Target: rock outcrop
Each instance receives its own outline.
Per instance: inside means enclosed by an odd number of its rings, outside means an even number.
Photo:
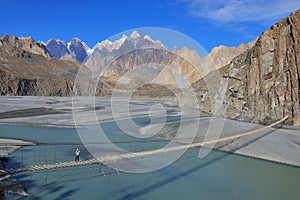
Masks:
[[[218,88],[226,86],[226,96],[223,103],[226,108],[226,116],[233,119],[262,123],[268,123],[282,118],[286,115],[291,116],[286,124],[295,125],[299,125],[300,117],[299,99],[300,91],[300,50],[299,45],[300,41],[300,11],[298,10],[285,19],[275,24],[268,30],[263,33],[252,48],[235,58],[226,66],[216,71],[212,72],[204,79],[200,80],[193,85],[198,94],[203,110],[209,113],[213,113],[213,108],[216,102],[214,95],[219,92]],[[208,91],[207,84],[215,85]]]
[[[0,47],[5,46],[9,46],[17,48],[20,48],[30,53],[41,55],[44,57],[49,58],[52,56],[50,54],[44,45],[40,42],[35,42],[32,37],[23,37],[19,38],[14,36],[5,35],[7,36],[4,36],[0,37]]]

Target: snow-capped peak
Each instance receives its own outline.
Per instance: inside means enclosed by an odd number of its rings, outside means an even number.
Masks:
[[[165,48],[165,46],[159,39],[155,41],[154,42],[154,43],[159,45],[164,48]]]
[[[128,37],[126,35],[122,35],[122,37],[114,42],[112,48],[113,49],[119,49],[120,47],[125,41]]]
[[[145,35],[141,36],[138,31],[133,31],[130,35],[130,36],[123,34],[121,38],[118,39],[113,41],[109,40],[108,39],[98,43],[95,46],[90,52],[92,52],[97,49],[101,51],[102,50],[109,51],[107,52],[112,52],[115,50],[119,50],[122,45],[127,41],[131,43],[132,43],[135,48],[141,48],[136,46],[139,45],[146,45],[146,44],[151,46],[151,44],[158,48],[167,49],[159,40],[154,41],[149,35]],[[143,40],[148,41],[148,43],[143,43],[142,39]],[[150,45],[149,43],[150,41]]]
[[[98,42],[94,48],[92,49],[100,49],[100,50],[104,48],[109,48],[112,44],[112,42],[111,41],[107,39],[108,40],[101,41],[103,42]]]
[[[122,37],[120,39],[116,40],[113,42],[109,40],[108,39],[98,43],[97,44],[93,49],[96,50],[94,49],[98,49],[100,50],[105,48],[106,50],[111,51],[116,50],[114,49],[119,49],[120,47],[125,41],[128,37],[126,35],[122,35]]]
[[[84,42],[82,42],[84,48],[88,53],[90,51],[90,47]]]
[[[40,40],[36,43],[39,43],[45,45],[47,44],[43,41]]]
[[[154,43],[154,41],[149,35],[145,35],[144,38],[145,39]]]
[[[86,51],[88,56],[92,54],[94,51],[94,47],[93,49],[89,49]]]
[[[87,44],[81,41],[79,38],[75,37],[69,42],[68,43],[62,40],[55,39],[53,38],[47,41],[46,46],[47,49],[53,57],[60,59],[61,58],[65,58],[66,55],[70,55],[76,60],[82,63],[85,59],[91,52],[91,51]]]
[[[81,42],[81,40],[79,38],[75,37],[74,37],[71,42]]]
[[[67,44],[65,41],[58,39],[52,38],[50,39],[46,42],[46,46],[47,45],[52,42],[58,43],[59,45],[59,43],[64,45],[68,45]]]
[[[133,31],[131,35],[130,34],[130,38],[135,39],[139,37],[141,37],[141,35],[137,32],[139,31]]]

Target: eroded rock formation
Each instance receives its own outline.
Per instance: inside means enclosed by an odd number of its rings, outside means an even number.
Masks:
[[[206,112],[213,113],[212,109],[215,102],[214,95],[221,84],[225,84],[226,88],[226,97],[223,102],[226,107],[226,116],[230,118],[234,119],[264,123],[269,123],[278,119],[282,118],[286,115],[290,116],[287,124],[299,125],[300,119],[299,97],[300,91],[300,64],[300,50],[299,46],[300,32],[300,11],[296,11],[287,18],[275,24],[261,35],[253,47],[234,59],[226,66],[216,71],[209,74],[205,80],[212,80],[217,77],[221,78],[224,81],[211,82],[208,84],[215,84],[215,91],[207,91],[207,82],[203,79],[194,84],[203,108]]]

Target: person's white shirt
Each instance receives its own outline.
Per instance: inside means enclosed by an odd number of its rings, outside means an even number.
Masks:
[[[76,156],[79,156],[80,152],[79,148],[78,150],[77,148],[75,152]]]

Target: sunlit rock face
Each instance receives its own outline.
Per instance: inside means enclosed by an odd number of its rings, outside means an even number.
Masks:
[[[223,103],[226,108],[226,116],[234,119],[264,123],[269,123],[275,120],[283,118],[285,115],[289,115],[288,124],[299,125],[299,90],[300,82],[299,78],[300,74],[299,60],[300,18],[300,11],[296,11],[287,18],[277,23],[261,35],[253,47],[235,58],[226,66],[216,71],[209,74],[206,80],[213,80],[213,77],[220,77],[223,81],[215,82],[216,88],[220,87],[220,84],[225,84],[226,88],[226,98]],[[205,79],[203,79],[194,84],[194,88],[197,90],[199,99],[201,99],[202,107],[208,112],[212,112],[212,105],[214,105],[215,100],[212,95],[208,95]],[[219,91],[209,91],[213,94]]]

